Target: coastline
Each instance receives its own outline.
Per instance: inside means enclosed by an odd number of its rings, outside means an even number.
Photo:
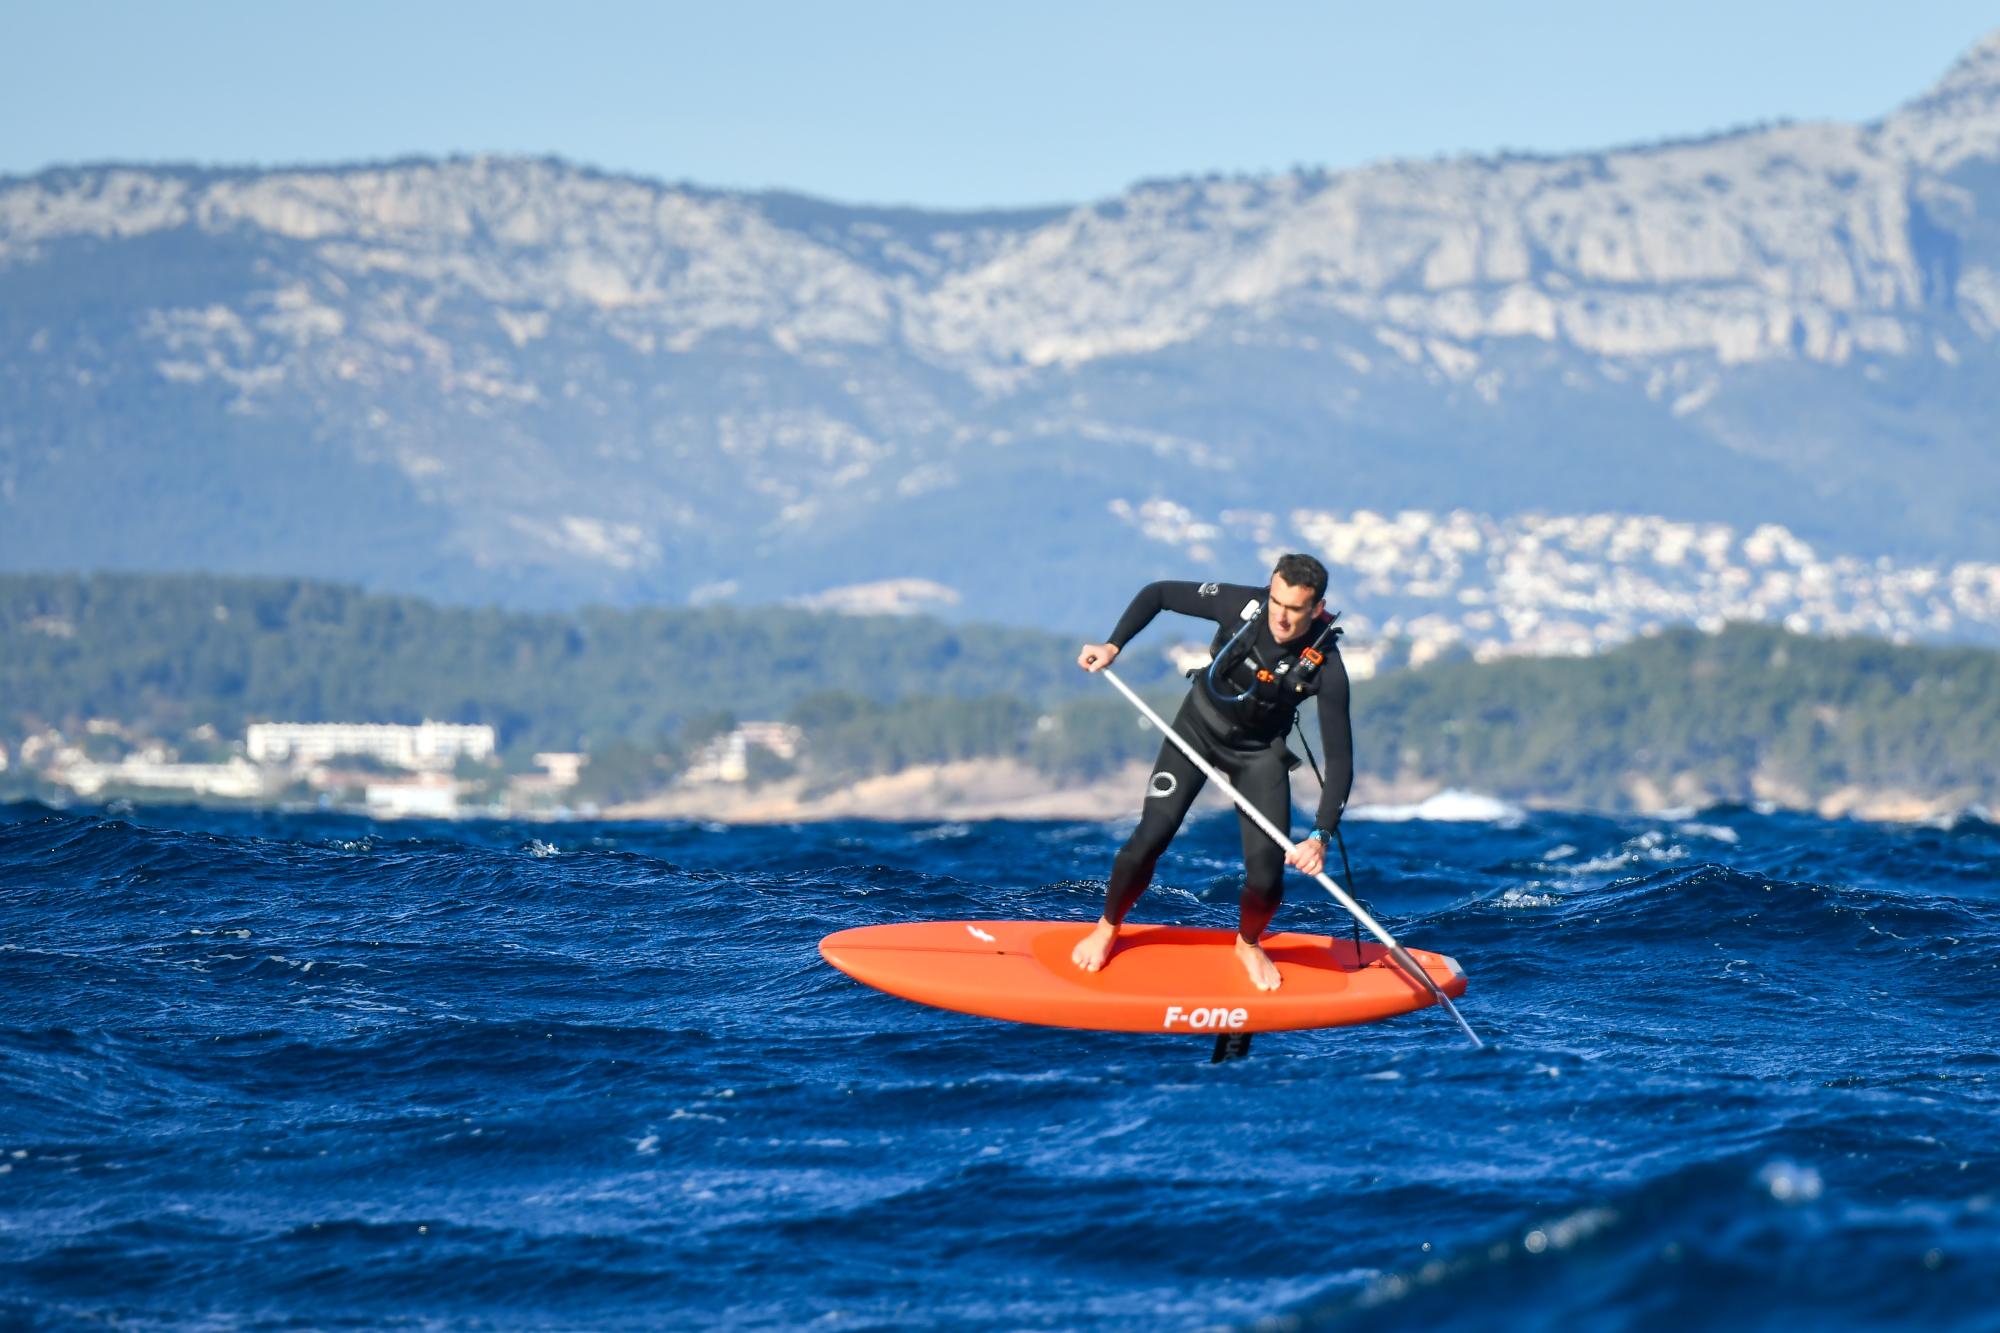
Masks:
[[[697,819],[745,825],[852,819],[885,820],[1074,819],[1098,821],[1137,815],[1147,771],[1145,764],[1130,762],[1112,776],[1085,783],[1059,784],[1042,772],[1013,760],[967,761],[914,766],[894,773],[863,778],[829,791],[809,792],[803,779],[789,778],[751,788],[721,783],[679,784],[653,796],[603,809],[603,818],[625,820]]]
[[[679,785],[653,797],[604,809],[603,818],[636,820],[691,819],[746,825],[849,819],[901,821],[1010,819],[1103,821],[1138,818],[1150,766],[1133,760],[1109,776],[1083,783],[1058,784],[1046,774],[1016,760],[971,760],[919,766],[863,779],[831,791],[809,793],[800,779],[792,778],[750,789],[716,783]],[[1442,784],[1357,780],[1350,806],[1411,806],[1445,793]],[[1230,809],[1228,799],[1211,787],[1196,800],[1196,811]],[[1293,778],[1294,806],[1317,801],[1318,784]]]
[[[688,821],[750,826],[815,823],[847,819],[890,823],[998,820],[1134,821],[1140,814],[1147,768],[1136,762],[1091,782],[1056,784],[1046,774],[1013,761],[961,761],[914,767],[813,793],[797,778],[753,786],[720,783],[680,784],[646,798],[599,808],[545,810],[469,806],[442,819],[507,819],[530,823]],[[1760,814],[1791,813],[1876,824],[1947,827],[1966,817],[1996,823],[1996,804],[1978,791],[1960,790],[1941,795],[1900,788],[1843,786],[1815,799],[1796,787],[1759,780],[1748,797],[1675,787],[1670,794],[1644,778],[1627,779],[1614,803],[1499,796],[1428,780],[1356,780],[1346,822],[1507,822],[1534,810],[1685,820],[1716,806],[1745,805]],[[152,801],[123,793],[103,806],[114,814],[156,803],[291,813],[335,812],[394,821],[398,815],[359,807],[206,799]],[[25,800],[61,810],[94,804],[70,792],[24,789],[0,795],[0,805]],[[1318,793],[1314,783],[1294,781],[1294,809],[1309,818]],[[1197,812],[1229,810],[1228,801],[1209,789],[1195,802]]]
[[[644,799],[603,809],[600,817],[616,820],[698,820],[745,825],[807,823],[843,819],[914,821],[1006,819],[1105,821],[1138,817],[1149,766],[1134,760],[1109,776],[1083,783],[1063,783],[1014,760],[969,760],[916,766],[822,791],[809,791],[803,779],[791,778],[754,787],[720,783],[681,784]],[[1752,802],[1760,807],[1876,823],[1913,824],[1945,822],[1978,807],[1978,793],[1965,790],[1938,795],[1897,788],[1843,787],[1816,798],[1803,790],[1760,774],[1753,784]],[[1579,804],[1463,792],[1438,781],[1419,778],[1382,779],[1358,776],[1349,804],[1349,819],[1489,818],[1506,809],[1578,809]],[[1636,776],[1623,786],[1626,812],[1668,818],[1743,798],[1677,787],[1668,792],[1649,780]],[[1319,789],[1310,777],[1293,778],[1294,806],[1309,811]],[[1196,802],[1196,810],[1228,809],[1228,801],[1210,788]],[[1439,803],[1459,813],[1424,814],[1426,803]]]

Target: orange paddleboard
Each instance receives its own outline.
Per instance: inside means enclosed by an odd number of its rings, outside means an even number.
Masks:
[[[825,960],[862,983],[913,1001],[971,1014],[1033,1024],[1096,1030],[1219,1035],[1361,1024],[1409,1012],[1436,1003],[1430,992],[1393,962],[1383,947],[1320,935],[1276,934],[1262,941],[1283,979],[1277,992],[1257,991],[1233,952],[1234,930],[1127,924],[1105,968],[1093,974],[1076,969],[1069,956],[1092,922],[946,921],[871,926],[840,931],[820,941]],[[1455,999],[1465,993],[1466,977],[1453,958],[1413,948],[1410,953],[1442,991]]]

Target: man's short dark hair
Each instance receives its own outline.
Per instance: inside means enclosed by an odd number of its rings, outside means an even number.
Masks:
[[[1309,554],[1294,553],[1282,556],[1275,565],[1274,574],[1292,586],[1311,588],[1315,601],[1323,599],[1329,582],[1328,571],[1320,561]]]

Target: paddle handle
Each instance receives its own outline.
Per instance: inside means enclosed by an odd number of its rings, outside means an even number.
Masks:
[[[1247,816],[1290,856],[1296,844],[1245,797],[1109,667],[1099,672],[1172,742],[1175,746]],[[1396,963],[1431,992],[1477,1047],[1485,1046],[1450,999],[1429,975],[1370,913],[1323,871],[1314,876],[1320,885],[1386,947]]]

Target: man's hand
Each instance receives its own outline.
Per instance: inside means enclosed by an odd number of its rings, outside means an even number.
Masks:
[[[1076,662],[1084,671],[1093,673],[1104,669],[1119,655],[1120,649],[1116,645],[1109,643],[1084,644]]]
[[[1318,875],[1324,867],[1325,855],[1325,846],[1318,838],[1309,836],[1295,842],[1293,850],[1286,856],[1286,864],[1308,875]]]

